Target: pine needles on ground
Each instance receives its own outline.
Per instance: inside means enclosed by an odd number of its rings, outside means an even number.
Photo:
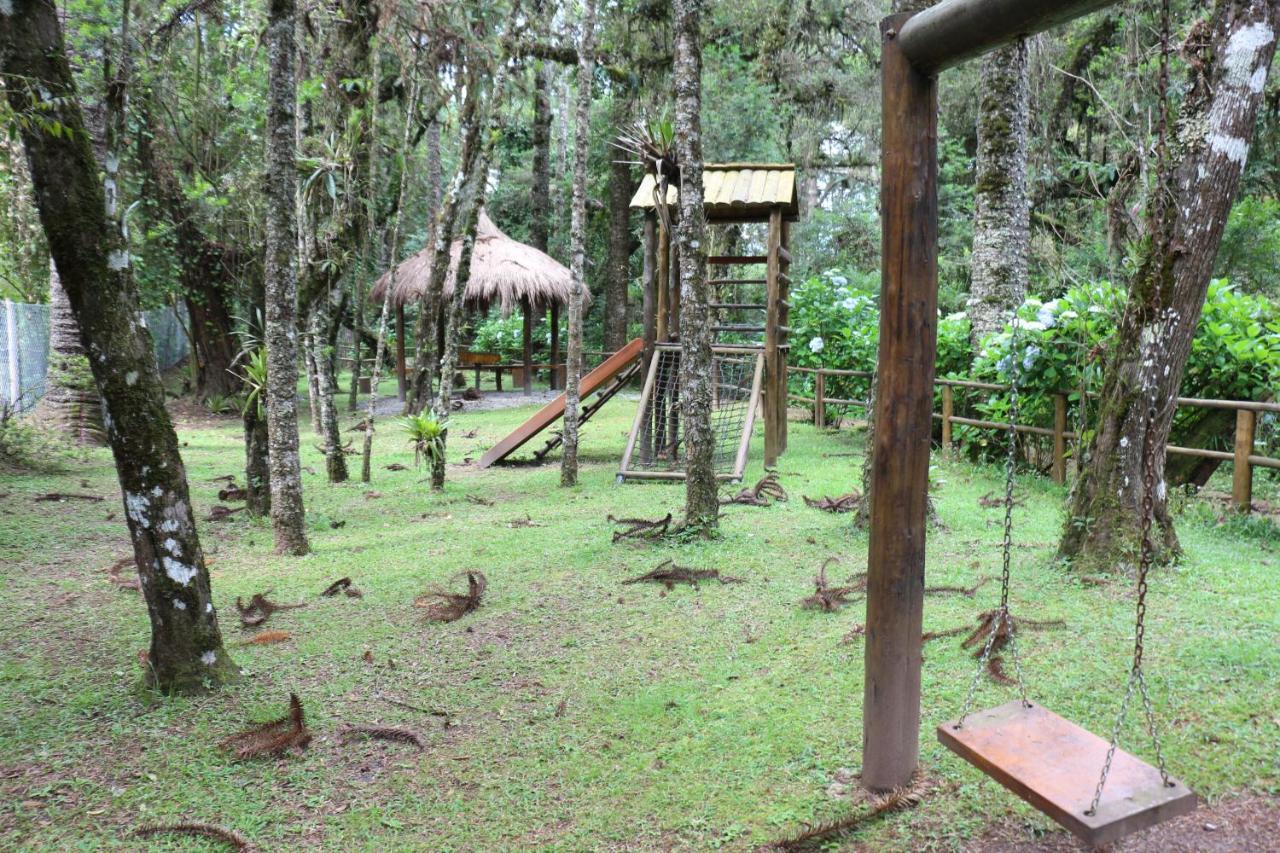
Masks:
[[[260,756],[281,754],[291,749],[304,749],[311,741],[311,733],[307,730],[302,706],[296,694],[291,693],[289,712],[279,719],[257,725],[224,739],[220,744],[221,748],[229,752],[239,761]]]
[[[868,794],[865,801],[869,809],[842,818],[814,825],[808,825],[798,834],[768,845],[766,849],[781,851],[799,851],[821,849],[887,814],[912,808],[920,804],[930,788],[923,774],[918,771],[911,781],[903,787],[881,794]]]
[[[616,518],[611,514],[606,517],[609,523],[622,526],[623,529],[613,531],[612,540],[614,544],[624,539],[635,540],[655,540],[661,538],[667,533],[673,517],[669,512],[663,519],[649,520],[637,518]]]
[[[775,501],[784,502],[788,500],[788,494],[778,481],[778,474],[770,472],[756,483],[753,487],[739,491],[736,495],[729,497],[722,497],[720,501],[721,505],[737,504],[761,507],[767,506]]]
[[[425,745],[420,736],[415,732],[406,728],[379,726],[349,726],[344,727],[341,732],[341,739],[344,744],[357,737],[361,736],[371,739],[406,743],[414,745],[420,750],[425,749]]]
[[[303,603],[289,605],[279,604],[266,598],[270,591],[266,593],[258,593],[253,595],[246,606],[238,596],[235,601],[235,605],[240,615],[242,624],[246,627],[256,627],[263,624],[273,613],[282,610],[306,607]]]
[[[833,497],[825,497],[814,499],[807,496],[802,496],[807,506],[831,513],[846,513],[855,511],[862,502],[862,496],[860,492],[854,491],[844,495]]]
[[[140,838],[147,838],[155,835],[168,834],[177,834],[207,838],[225,843],[235,851],[250,851],[254,849],[251,843],[242,835],[232,830],[211,824],[195,822],[184,822],[175,824],[163,825],[151,824],[140,826],[133,831],[133,835]]]
[[[847,597],[857,592],[864,592],[866,587],[866,578],[865,573],[854,578],[854,585],[835,587],[830,586],[826,573],[828,565],[839,560],[835,557],[830,557],[822,563],[818,574],[814,577],[815,593],[801,600],[802,606],[807,609],[816,609],[826,612],[834,612],[850,602]]]
[[[464,593],[457,593],[441,588],[432,589],[415,599],[415,606],[426,609],[429,620],[452,623],[480,607],[482,597],[487,587],[487,577],[476,569],[455,574],[450,582],[455,583],[465,579],[468,590]]]
[[[668,590],[673,589],[676,583],[685,583],[697,587],[700,581],[717,580],[722,584],[743,583],[743,579],[722,574],[718,569],[694,569],[677,565],[671,560],[666,560],[648,573],[622,581],[623,585],[627,585],[645,582],[655,582],[663,584]]]

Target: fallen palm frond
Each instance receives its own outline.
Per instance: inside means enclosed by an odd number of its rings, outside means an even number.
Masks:
[[[468,494],[464,496],[468,502],[482,506],[491,507],[495,505],[495,501],[476,495]]]
[[[994,639],[991,639],[990,654],[986,664],[988,672],[995,681],[1004,684],[1015,683],[1005,673],[1003,667],[1002,652],[1012,641],[1015,634],[1024,629],[1062,628],[1066,623],[1062,620],[1049,620],[1041,621],[1018,618],[1008,613],[1005,618],[999,618],[1000,608],[994,608],[978,615],[978,624],[961,644],[962,649],[975,649],[975,657],[981,658],[989,639],[994,631]]]
[[[788,494],[778,481],[778,476],[776,472],[771,472],[762,478],[751,488],[742,490],[730,497],[722,497],[720,501],[721,505],[736,504],[761,507],[770,505],[773,501],[788,501]]]
[[[233,830],[210,824],[195,822],[185,822],[166,825],[151,824],[140,826],[133,831],[134,836],[144,838],[164,834],[177,834],[202,837],[225,843],[236,851],[249,851],[254,849],[248,839]]]
[[[245,646],[250,645],[263,645],[272,644],[285,641],[293,638],[291,633],[284,631],[266,631],[256,635],[249,639],[240,642],[239,645]]]
[[[221,748],[230,752],[238,761],[259,756],[281,754],[288,750],[305,748],[311,740],[311,734],[306,728],[302,706],[296,694],[291,693],[289,711],[281,718],[255,726],[224,739],[220,744]]]
[[[231,502],[238,501],[243,501],[247,499],[248,495],[246,490],[232,482],[225,488],[218,491],[218,500]]]
[[[696,587],[700,581],[717,580],[722,584],[743,583],[743,579],[721,574],[718,569],[694,569],[677,565],[671,560],[666,560],[653,570],[642,575],[622,581],[623,586],[643,582],[655,582],[663,584],[668,590],[673,589],[676,583],[686,583]]]
[[[414,603],[416,607],[424,608],[427,612],[427,617],[433,621],[452,622],[475,610],[480,606],[482,597],[487,587],[487,577],[476,569],[455,574],[450,582],[453,583],[465,578],[468,590],[464,593],[457,593],[441,588],[430,590],[416,599]]]
[[[924,591],[925,595],[952,594],[956,594],[971,598],[975,595],[977,591],[987,583],[995,579],[993,576],[983,576],[972,587],[944,586],[926,587]]]
[[[847,597],[854,593],[865,591],[865,573],[860,576],[861,583],[856,582],[852,585],[837,587],[830,586],[826,573],[828,565],[839,560],[835,557],[830,557],[822,563],[818,574],[814,577],[815,589],[814,594],[803,599],[800,604],[807,609],[817,609],[827,612],[834,612],[849,602]]]
[[[136,560],[132,557],[126,557],[118,560],[106,570],[108,582],[122,589],[141,590],[141,582],[136,572],[128,576],[122,576],[122,572],[126,569],[134,566]]]
[[[372,739],[409,743],[420,749],[425,749],[425,745],[420,736],[412,730],[396,727],[362,726],[353,726],[347,725],[340,731],[343,744],[358,736],[362,736]]]
[[[866,629],[864,625],[860,624],[856,624],[842,637],[841,644],[847,644],[852,643],[857,638],[865,635]]]
[[[244,511],[247,507],[241,507],[233,508],[221,505],[214,505],[211,509],[209,515],[206,520],[211,521],[220,521],[225,519],[238,512]]]
[[[615,530],[612,535],[612,542],[616,543],[625,539],[635,540],[654,539],[660,538],[666,534],[674,517],[669,512],[664,518],[653,520],[634,518],[616,518],[611,514],[606,517],[609,523],[622,526],[622,530]]]
[[[978,498],[977,502],[980,507],[987,508],[1004,507],[1006,499],[1004,495],[998,495],[994,492],[988,492]],[[1022,507],[1025,503],[1025,495],[1017,493],[1011,496],[1011,505],[1014,507]]]
[[[540,523],[534,522],[527,513],[523,519],[514,519],[505,523],[508,528],[530,528],[543,526]]]
[[[858,508],[862,500],[861,492],[854,491],[844,495],[833,497],[825,497],[814,499],[807,496],[802,496],[807,506],[831,513],[846,513],[854,511]]]
[[[343,593],[346,597],[355,598],[362,598],[362,593],[358,588],[354,586],[350,577],[343,577],[332,583],[321,593],[322,597],[335,597],[339,592]]]
[[[808,825],[797,835],[769,844],[765,849],[781,851],[798,851],[823,848],[871,822],[887,814],[915,807],[922,802],[929,788],[924,776],[918,771],[907,785],[882,794],[871,794],[866,796],[867,810],[820,824]]]
[[[960,626],[955,628],[938,631],[925,632],[922,636],[922,642],[927,642],[938,639],[957,636],[969,630],[966,626]]]
[[[396,472],[404,471],[408,470],[406,466],[400,463],[392,463],[385,466],[385,470]]]
[[[261,625],[274,613],[281,610],[301,608],[307,606],[303,603],[288,605],[275,603],[265,597],[270,592],[254,594],[246,606],[238,596],[234,602],[239,614],[243,625],[247,627],[255,627]]]
[[[52,492],[35,495],[32,499],[33,502],[64,502],[68,500],[83,500],[93,502],[102,502],[104,497],[88,494],[72,493]]]

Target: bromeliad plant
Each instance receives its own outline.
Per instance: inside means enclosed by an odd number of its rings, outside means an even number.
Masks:
[[[242,417],[248,414],[252,408],[259,419],[265,418],[264,402],[267,379],[267,351],[264,345],[245,353],[245,362],[240,372],[246,394],[241,410]]]
[[[638,121],[630,128],[623,130],[613,142],[613,146],[638,158],[628,162],[642,167],[655,178],[654,195],[655,209],[666,231],[671,232],[671,219],[667,204],[668,190],[670,186],[679,184],[679,166],[676,153],[674,122],[666,115],[649,121]]]
[[[404,428],[409,441],[415,452],[415,465],[420,467],[424,460],[433,465],[442,460],[445,452],[445,436],[448,424],[425,411],[406,418]]]

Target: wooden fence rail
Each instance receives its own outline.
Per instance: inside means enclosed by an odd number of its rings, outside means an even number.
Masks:
[[[1233,452],[1168,445],[1166,453],[1233,462],[1232,503],[1242,513],[1251,512],[1253,471],[1256,467],[1280,469],[1280,459],[1253,453],[1258,416],[1262,413],[1280,413],[1280,403],[1178,397],[1176,406],[1235,410],[1236,422]],[[932,416],[941,422],[942,448],[948,452],[953,445],[952,429],[955,424],[981,429],[1008,430],[1009,424],[955,415],[954,388],[1007,392],[1008,386],[993,383],[939,378],[934,383],[941,388],[941,412]],[[1078,442],[1078,433],[1068,429],[1068,392],[1057,392],[1052,395],[1054,403],[1054,425],[1049,427],[1015,423],[1015,431],[1053,438],[1051,478],[1062,485],[1067,479],[1066,459],[1068,442]],[[826,396],[826,377],[848,377],[869,378],[873,375],[868,371],[816,368],[788,367],[789,374],[815,374],[815,397],[788,394],[789,400],[813,405],[815,425],[826,425],[826,405],[849,405],[865,407],[867,402]]]

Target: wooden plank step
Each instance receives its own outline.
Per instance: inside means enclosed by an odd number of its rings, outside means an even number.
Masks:
[[[715,265],[760,264],[766,263],[769,257],[765,255],[726,255],[724,256],[711,256],[707,258],[707,263]]]
[[[1158,770],[1125,751],[1117,749],[1096,815],[1087,814],[1109,746],[1109,742],[1032,702],[1025,708],[1020,700],[969,715],[960,729],[953,720],[937,727],[938,741],[1083,840],[1096,847],[1195,810],[1197,796],[1180,782],[1170,778],[1170,786],[1164,786]]]
[[[484,469],[506,457],[563,416],[567,397],[562,393],[546,405],[510,434],[484,454],[477,464],[477,468]],[[642,354],[644,347],[643,340],[638,338],[632,341],[583,377],[580,384],[580,398],[585,398],[623,371]]]

